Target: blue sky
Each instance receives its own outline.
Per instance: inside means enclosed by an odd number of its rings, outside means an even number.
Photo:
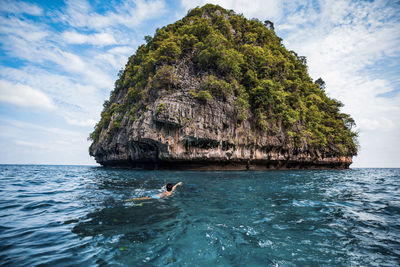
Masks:
[[[88,136],[99,119],[104,100],[108,99],[119,70],[125,66],[128,57],[134,53],[146,35],[153,35],[156,29],[176,21],[184,16],[188,9],[210,2],[243,14],[248,18],[268,19],[274,22],[277,34],[282,38],[287,48],[307,57],[310,75],[314,79],[321,77],[325,80],[328,95],[339,100],[345,104],[343,111],[350,114],[356,121],[359,132],[360,152],[351,167],[400,167],[399,145],[400,137],[400,36],[400,1],[343,1],[339,0],[309,1],[272,0],[196,1],[183,0],[95,1],[80,0],[64,1],[14,1],[0,0],[0,148],[0,163],[45,164],[96,164],[88,154]]]

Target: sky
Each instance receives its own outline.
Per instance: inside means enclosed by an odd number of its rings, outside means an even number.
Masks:
[[[0,164],[62,164],[95,165],[96,161],[88,155],[89,142],[87,138],[100,117],[103,102],[109,97],[119,70],[123,69],[128,59],[144,41],[144,35],[154,35],[156,29],[175,22],[185,16],[189,9],[209,3],[213,3],[242,14],[246,17],[272,21],[286,48],[306,57],[310,76],[315,80],[321,77],[326,83],[327,95],[344,103],[342,111],[351,115],[356,120],[360,149],[358,156],[354,157],[352,167],[400,167],[400,15],[400,1],[284,0],[220,0],[214,1],[190,0],[131,0],[127,1],[73,0],[34,1],[0,0]]]

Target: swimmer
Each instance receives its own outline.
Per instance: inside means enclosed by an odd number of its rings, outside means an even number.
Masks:
[[[131,199],[124,200],[127,201],[136,201],[152,199],[160,199],[165,197],[169,197],[173,192],[176,188],[177,186],[181,186],[182,184],[182,182],[179,182],[174,186],[170,183],[169,182],[166,186],[166,191],[162,193],[158,194],[155,194],[148,197],[143,197]]]

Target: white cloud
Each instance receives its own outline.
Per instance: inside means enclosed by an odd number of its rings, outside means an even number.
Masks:
[[[197,6],[202,6],[208,3],[220,5],[222,7],[226,9],[231,9],[238,13],[243,13],[243,15],[249,18],[258,18],[262,20],[268,19],[273,20],[279,19],[282,15],[282,8],[283,2],[279,0],[254,0],[250,2],[245,0],[213,0],[209,1],[205,0],[181,0],[181,4],[186,10],[195,8]]]
[[[69,31],[63,33],[62,36],[66,42],[73,44],[89,44],[98,45],[102,46],[115,44],[117,43],[114,37],[111,33],[106,33],[84,34],[78,33],[75,31]]]
[[[88,133],[84,131],[75,131],[54,127],[47,127],[15,120],[2,119],[0,116],[0,145],[3,153],[0,153],[0,162],[12,164],[18,163],[33,164],[86,164],[95,165],[94,159],[89,158],[87,149],[90,143],[86,140]]]
[[[10,19],[0,18],[0,34],[5,34],[2,40],[3,46],[9,56],[29,61],[30,63],[44,65],[49,64],[53,65],[57,63],[58,67],[54,70],[68,72],[79,77],[86,83],[92,83],[99,88],[111,88],[113,84],[114,80],[104,69],[104,63],[94,60],[97,51],[95,49],[80,55],[74,53],[65,48],[65,44],[63,36],[58,34],[52,33],[39,23],[30,23],[26,20],[21,18],[14,18]],[[103,43],[115,42],[112,36],[107,34],[97,34],[87,37],[86,41],[94,43]]]
[[[81,134],[80,132],[68,130],[62,128],[54,127],[43,126],[32,123],[25,122],[17,120],[9,119],[4,119],[0,118],[0,121],[2,121],[2,124],[7,124],[13,127],[13,128],[23,130],[20,132],[22,132],[27,129],[28,129],[33,132],[44,133],[58,137],[60,137],[65,138],[63,137],[75,138],[79,137]]]
[[[109,63],[114,69],[118,70],[124,67],[127,62],[129,56],[133,54],[135,52],[133,47],[131,46],[118,46],[110,49],[105,53],[100,54],[96,56],[96,60]]]
[[[108,50],[109,53],[116,55],[120,55],[129,56],[133,54],[134,52],[133,48],[130,46],[117,46],[119,47],[115,47]]]
[[[94,127],[96,123],[96,121],[92,119],[83,120],[75,119],[67,117],[65,117],[66,122],[71,125],[87,127]]]
[[[68,76],[53,74],[47,71],[34,67],[18,69],[10,68],[0,68],[0,72],[5,76],[5,78],[16,83],[22,83],[34,88],[39,88],[53,98],[58,104],[57,114],[64,118],[66,123],[71,125],[92,128],[96,120],[99,116],[105,96],[95,87],[92,85],[84,85]]]
[[[364,118],[358,122],[358,125],[360,129],[364,129],[370,131],[370,130],[375,131],[384,131],[388,132],[392,130],[395,128],[395,124],[393,121],[386,118],[382,118],[380,119],[376,118],[372,119]]]
[[[43,14],[43,12],[42,8],[41,8],[36,5],[29,3],[19,1],[15,1],[11,0],[11,1],[2,0],[0,3],[0,10],[1,12],[5,12],[13,14],[23,14],[21,13],[38,16]]]
[[[37,107],[47,109],[56,109],[56,107],[52,100],[45,94],[42,92],[25,85],[21,84],[14,84],[8,81],[0,80],[0,101],[19,106],[24,107]]]
[[[118,27],[119,24],[129,28],[134,28],[144,21],[150,19],[161,16],[166,10],[165,2],[162,0],[155,0],[145,1],[141,0],[133,1],[134,0],[127,1],[123,1],[123,3],[114,7],[114,11],[109,10],[104,14],[100,14],[94,11],[88,2],[84,0],[72,0],[67,2],[67,10],[58,16],[66,23],[74,27],[78,27],[98,30],[111,27]]]
[[[102,62],[94,62],[92,58],[85,57],[84,59],[80,56],[76,54],[69,52],[62,51],[57,49],[56,51],[49,53],[47,59],[52,61],[60,65],[66,71],[72,74],[75,74],[83,78],[85,82],[93,85],[99,88],[111,88],[114,82],[110,75],[101,70]]]
[[[49,147],[45,144],[43,144],[32,142],[21,140],[15,140],[15,144],[20,146],[24,146],[29,147],[43,149],[47,150],[48,148]]]
[[[45,27],[43,27],[19,18],[13,17],[10,18],[0,17],[0,33],[6,35],[17,36],[22,39],[31,42],[37,42],[42,40],[49,35]],[[11,46],[9,49],[13,48]]]

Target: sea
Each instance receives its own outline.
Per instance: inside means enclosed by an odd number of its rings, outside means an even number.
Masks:
[[[110,169],[92,166],[0,165],[0,266],[247,266],[400,266],[400,169],[381,169],[367,168],[343,170],[230,171],[146,171],[123,169]],[[163,192],[166,184],[180,182],[184,183],[169,198],[134,201],[128,200]]]

